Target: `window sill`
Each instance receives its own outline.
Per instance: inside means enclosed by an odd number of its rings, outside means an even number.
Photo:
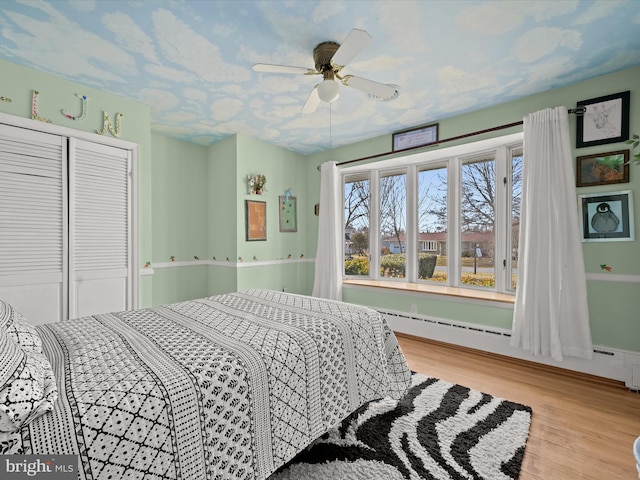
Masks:
[[[431,284],[413,283],[394,281],[390,281],[359,279],[351,279],[343,279],[343,285],[349,285],[398,290],[408,292],[425,293],[465,299],[480,300],[496,302],[513,305],[515,302],[515,295],[504,294],[495,292]]]

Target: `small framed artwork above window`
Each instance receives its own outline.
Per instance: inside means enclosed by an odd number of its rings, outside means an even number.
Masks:
[[[576,157],[576,186],[579,187],[612,184],[629,182],[629,150],[616,151]]]
[[[629,137],[630,90],[610,95],[577,102],[577,107],[586,107],[584,115],[577,117],[576,132],[576,147],[578,148],[626,141]]]
[[[392,134],[392,150],[393,152],[415,148],[421,146],[425,146],[437,143],[438,139],[438,124],[435,124],[427,126],[421,127],[398,132]]]
[[[625,191],[579,195],[579,202],[581,210],[582,234],[582,242],[619,241],[635,241],[632,190]]]

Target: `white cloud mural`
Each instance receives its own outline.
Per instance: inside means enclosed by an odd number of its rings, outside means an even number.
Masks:
[[[0,58],[151,105],[154,131],[206,146],[235,133],[255,137],[305,154],[400,130],[439,121],[448,117],[640,64],[640,1],[607,0],[469,1],[421,0],[294,0],[196,1],[189,2],[122,0],[22,1],[4,0],[0,9]],[[314,68],[313,47],[324,41],[343,42],[353,27],[366,30],[374,40],[340,73],[400,86],[400,95],[393,101],[375,101],[357,89],[340,86],[340,98],[330,106],[322,103],[313,114],[301,114],[301,109],[313,87],[323,79],[319,76],[256,73],[251,67],[257,62]]]

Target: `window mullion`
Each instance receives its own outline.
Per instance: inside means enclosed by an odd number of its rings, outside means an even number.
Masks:
[[[378,170],[372,170],[370,180],[370,236],[369,240],[370,262],[370,277],[375,280],[379,279],[380,275],[380,220],[379,175]]]
[[[408,166],[406,174],[407,195],[406,196],[407,201],[406,210],[406,237],[407,241],[406,260],[406,273],[408,282],[417,282],[417,276],[418,248],[417,205],[418,201],[417,194],[417,166],[414,164]]]
[[[448,271],[447,276],[449,286],[460,286],[461,261],[461,257],[460,253],[461,247],[460,217],[461,213],[461,161],[458,157],[449,158],[448,165],[449,174],[448,177],[448,195],[447,244]]]
[[[495,230],[494,234],[495,248],[495,288],[497,292],[505,292],[506,269],[505,262],[507,258],[506,253],[508,225],[507,217],[508,207],[508,201],[511,184],[507,159],[507,146],[502,146],[495,151],[495,160],[496,164],[495,173],[496,196],[494,209],[495,215]]]

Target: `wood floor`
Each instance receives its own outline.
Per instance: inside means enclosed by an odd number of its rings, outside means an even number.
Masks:
[[[632,448],[633,442],[640,434],[640,394],[630,391],[621,383],[588,375],[580,374],[478,351],[398,334],[399,341],[411,369],[432,376],[530,406],[533,412],[530,434],[527,442],[520,480],[629,480],[638,478]]]

